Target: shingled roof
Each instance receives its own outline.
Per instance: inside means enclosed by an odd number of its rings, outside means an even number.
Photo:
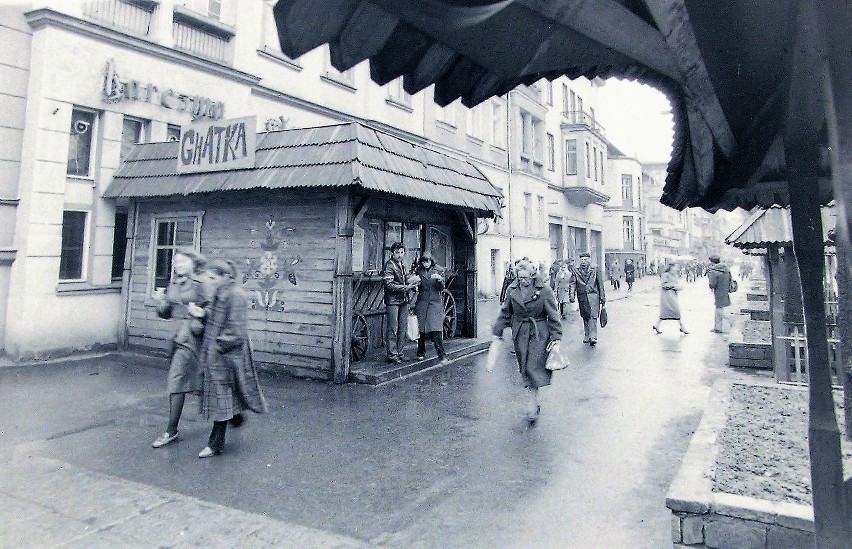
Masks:
[[[255,169],[188,174],[177,174],[178,142],[171,142],[136,145],[121,165],[103,196],[110,198],[127,197],[140,198],[265,188],[270,189],[355,186],[367,190],[477,211],[482,216],[493,216],[500,211],[502,195],[476,167],[470,163],[412,143],[358,123],[353,123],[261,133],[257,137]]]

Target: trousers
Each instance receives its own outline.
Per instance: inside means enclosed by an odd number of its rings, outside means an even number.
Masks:
[[[446,355],[443,343],[443,331],[433,331],[426,333],[420,333],[418,341],[417,354],[420,355],[425,356],[425,346],[427,337],[432,341],[435,347],[438,358],[442,360],[444,359]]]
[[[385,330],[387,359],[401,356],[404,347],[409,313],[409,307],[407,303],[396,305],[386,305],[386,330]]]
[[[716,307],[714,313],[714,327],[713,329],[720,332],[725,331],[725,326],[726,320],[730,328],[731,323],[726,310],[726,307]]]

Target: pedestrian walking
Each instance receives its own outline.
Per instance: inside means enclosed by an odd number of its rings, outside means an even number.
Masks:
[[[417,357],[420,361],[425,358],[426,354],[425,346],[427,337],[432,341],[441,365],[448,363],[443,343],[443,335],[445,314],[442,293],[445,287],[445,279],[441,268],[435,265],[434,259],[430,251],[424,251],[419,259],[415,274],[419,277],[418,291],[414,307],[414,311],[418,320],[419,335],[417,351]]]
[[[580,266],[575,270],[569,299],[572,304],[576,296],[578,302],[580,315],[584,324],[584,338],[583,343],[587,343],[591,346],[595,346],[597,342],[597,325],[600,311],[606,302],[603,276],[596,267],[591,265],[591,255],[587,252],[581,252],[580,257]]]
[[[206,272],[207,282],[213,297],[204,311],[204,330],[199,354],[202,378],[202,394],[200,402],[200,411],[204,420],[213,420],[213,427],[206,447],[198,454],[200,459],[222,454],[228,422],[238,428],[243,422],[242,411],[249,410],[258,413],[265,413],[267,408],[253,361],[251,346],[246,327],[247,298],[236,283],[237,271],[232,261],[215,260],[211,263]]]
[[[628,286],[628,291],[631,291],[635,281],[636,273],[636,267],[632,259],[627,259],[625,262],[624,272],[625,274],[625,281]]]
[[[620,281],[623,274],[620,264],[619,260],[615,257],[610,264],[609,271],[609,276],[612,288],[617,290],[620,289]]]
[[[711,332],[720,333],[724,333],[724,326],[726,318],[726,307],[730,306],[731,302],[729,293],[731,284],[731,274],[726,265],[722,263],[718,255],[712,255],[709,259],[711,264],[707,269],[708,285],[714,295],[714,303],[715,307],[714,316],[714,326]]]
[[[387,362],[401,364],[409,359],[403,355],[411,298],[411,292],[417,285],[419,277],[408,274],[404,265],[405,249],[404,245],[398,241],[391,245],[391,258],[385,263],[382,275],[384,288],[384,301],[386,308],[386,344]]]
[[[554,294],[545,281],[536,275],[535,269],[531,263],[524,261],[518,264],[516,281],[510,286],[507,298],[503,305],[493,328],[493,338],[500,339],[505,328],[511,326],[516,358],[521,376],[529,398],[526,413],[528,421],[534,423],[538,418],[541,409],[538,394],[539,389],[550,384],[553,372],[546,368],[547,353],[553,345],[558,343],[562,336],[561,324]]]
[[[660,326],[663,320],[678,320],[680,332],[684,334],[688,334],[681,317],[681,311],[679,306],[678,293],[682,288],[678,283],[677,279],[672,271],[672,265],[667,265],[661,277],[661,289],[659,319],[652,327],[657,335],[661,334]]]
[[[572,271],[568,265],[563,262],[556,274],[556,297],[561,319],[567,319],[570,306],[571,286],[573,275]]]
[[[169,398],[169,419],[166,431],[153,441],[152,447],[159,448],[179,439],[178,426],[187,394],[199,392],[198,373],[198,351],[200,342],[201,322],[189,313],[190,306],[204,307],[205,300],[202,282],[199,277],[206,263],[203,255],[190,249],[180,248],[175,251],[172,261],[172,278],[164,292],[158,290],[154,295],[157,313],[160,318],[179,320],[178,325],[172,340],[167,386]]]

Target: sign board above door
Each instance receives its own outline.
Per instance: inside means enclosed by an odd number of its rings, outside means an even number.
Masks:
[[[177,173],[190,173],[235,170],[255,167],[256,133],[256,116],[194,123],[181,127],[180,150],[177,160]]]

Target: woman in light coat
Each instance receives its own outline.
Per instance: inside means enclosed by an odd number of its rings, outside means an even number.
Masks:
[[[173,276],[165,292],[155,292],[157,314],[160,318],[179,320],[178,327],[173,338],[167,386],[169,397],[169,421],[166,432],[159,436],[151,445],[156,449],[179,439],[178,426],[187,393],[198,393],[200,388],[198,382],[198,350],[200,342],[199,330],[193,330],[193,323],[199,323],[189,312],[191,307],[203,307],[206,301],[199,276],[205,265],[206,261],[203,255],[190,249],[179,248],[174,254],[172,262]]]
[[[664,320],[677,320],[679,324],[680,332],[684,334],[690,333],[686,329],[682,321],[678,298],[678,292],[682,289],[678,282],[677,277],[673,271],[673,264],[667,264],[661,276],[661,290],[659,320],[652,327],[656,334],[661,334],[660,325]]]
[[[494,339],[501,339],[505,328],[511,325],[516,358],[523,382],[529,393],[527,417],[531,423],[536,421],[540,412],[538,389],[551,383],[552,372],[545,367],[548,350],[562,338],[562,329],[554,293],[545,281],[535,276],[536,272],[531,263],[523,261],[517,266],[517,278],[509,287],[508,294],[493,328]]]
[[[204,331],[199,355],[202,375],[202,395],[200,403],[200,411],[205,420],[213,420],[213,426],[207,446],[199,453],[200,459],[220,454],[223,450],[227,425],[229,421],[235,426],[242,424],[242,412],[247,409],[263,414],[267,408],[259,383],[252,357],[250,341],[246,329],[247,298],[236,282],[237,273],[233,262],[216,260],[207,268],[207,277],[212,297],[210,304],[204,310]]]
[[[424,251],[420,257],[415,272],[419,279],[418,293],[414,308],[418,321],[419,335],[417,351],[417,360],[425,359],[426,351],[425,347],[427,337],[432,341],[441,364],[443,365],[448,362],[443,343],[443,336],[445,313],[442,295],[442,291],[445,287],[445,280],[441,270],[435,265],[433,255],[428,251]]]

